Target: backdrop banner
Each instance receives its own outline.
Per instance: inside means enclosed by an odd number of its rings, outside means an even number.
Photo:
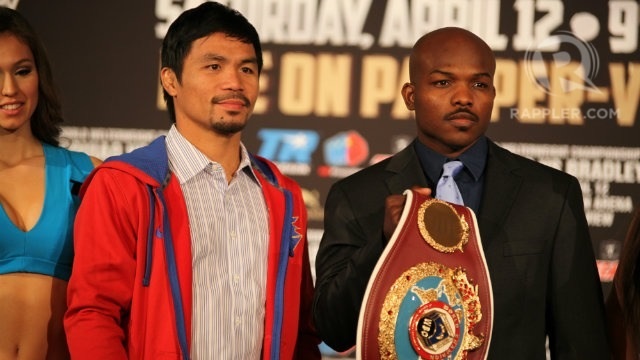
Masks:
[[[638,0],[581,1],[577,0],[241,0],[223,2],[242,12],[257,28],[263,44],[265,64],[262,75],[260,98],[243,138],[249,150],[277,162],[285,173],[296,179],[303,187],[310,220],[309,238],[312,263],[322,231],[323,203],[331,183],[402,149],[413,138],[417,128],[400,95],[401,85],[408,81],[408,56],[413,43],[426,32],[446,25],[468,28],[486,41],[496,53],[498,64],[495,79],[497,91],[489,137],[511,150],[576,176],[582,185],[585,207],[604,291],[608,292],[632,211],[640,199],[640,128],[638,112],[640,93],[640,61],[638,57],[639,7]],[[70,147],[103,158],[133,149],[166,132],[170,126],[158,80],[160,44],[169,25],[182,11],[200,4],[201,0],[101,1],[80,1],[0,0],[1,5],[13,7],[23,13],[41,34],[53,64],[54,76],[61,91],[66,121],[63,136]]]

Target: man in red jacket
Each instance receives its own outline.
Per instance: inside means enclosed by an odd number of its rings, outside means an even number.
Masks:
[[[75,224],[75,261],[68,289],[68,309],[64,322],[73,359],[319,359],[318,340],[310,320],[310,308],[313,292],[306,237],[306,213],[299,186],[292,180],[282,175],[270,161],[249,154],[241,141],[241,132],[251,114],[258,95],[258,81],[262,66],[262,54],[257,31],[240,13],[217,3],[207,2],[179,16],[169,29],[163,42],[161,78],[168,110],[173,124],[167,135],[138,150],[109,159],[90,176],[82,190],[83,199]]]

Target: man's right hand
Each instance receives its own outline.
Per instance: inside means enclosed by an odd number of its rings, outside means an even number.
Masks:
[[[399,222],[404,206],[407,197],[403,195],[390,195],[385,200],[385,211],[383,229],[383,233],[387,241],[389,241]],[[426,196],[431,196],[431,189],[415,186],[410,189]]]

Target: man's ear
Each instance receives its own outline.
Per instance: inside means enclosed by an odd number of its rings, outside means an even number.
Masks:
[[[176,96],[177,92],[176,88],[179,83],[175,73],[173,70],[167,67],[163,67],[161,70],[160,75],[161,82],[164,89],[167,93],[172,96]]]
[[[415,88],[414,84],[410,83],[405,83],[402,88],[401,93],[406,106],[408,110],[412,111],[415,110]]]

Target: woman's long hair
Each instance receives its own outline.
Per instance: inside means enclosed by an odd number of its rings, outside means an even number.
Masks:
[[[640,349],[640,205],[634,211],[624,242],[617,271],[618,275],[617,283],[619,287],[619,294],[621,294],[622,311],[626,327],[633,335],[636,348]]]
[[[50,64],[47,57],[45,49],[35,31],[22,15],[18,12],[12,9],[4,7],[0,7],[0,34],[11,34],[28,46],[33,55],[38,76],[38,89],[39,97],[37,106],[31,118],[31,130],[33,134],[39,141],[53,145],[58,147],[63,120],[60,102],[55,88]]]

